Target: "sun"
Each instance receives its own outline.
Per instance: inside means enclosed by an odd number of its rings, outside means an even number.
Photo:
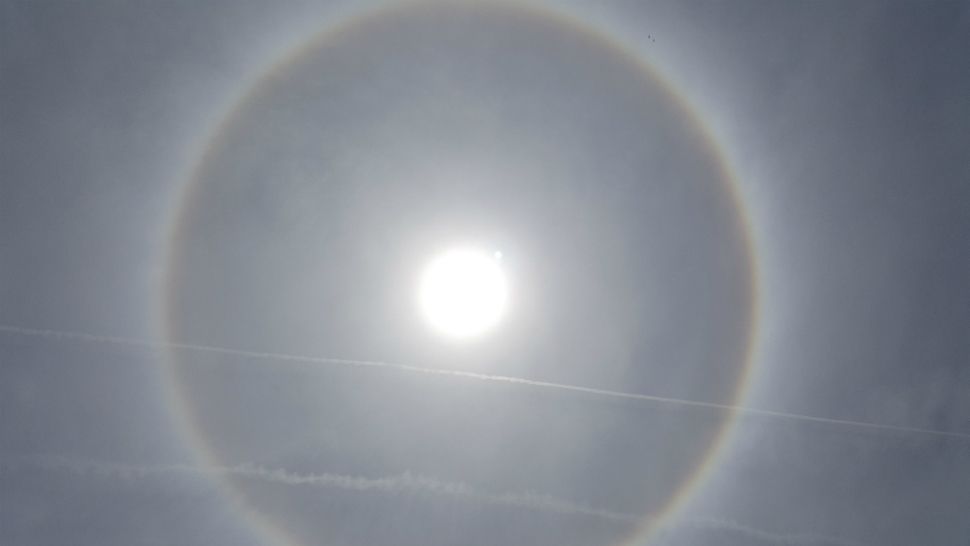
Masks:
[[[477,336],[493,328],[504,314],[508,296],[508,285],[500,263],[501,256],[500,252],[490,253],[471,248],[456,248],[438,255],[425,268],[421,276],[419,290],[419,303],[422,311],[430,325],[440,333],[453,338],[469,338]]]

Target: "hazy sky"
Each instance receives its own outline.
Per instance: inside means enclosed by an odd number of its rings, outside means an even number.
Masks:
[[[497,544],[582,545],[966,544],[970,536],[970,65],[970,9],[962,3],[716,2],[479,3],[253,2],[32,2],[0,0],[0,544],[369,545]],[[455,244],[500,251],[511,288],[509,309],[496,330],[465,343],[440,338],[422,319],[415,304],[416,275],[436,253]],[[663,400],[735,405],[792,416],[741,413],[732,429],[726,410]]]

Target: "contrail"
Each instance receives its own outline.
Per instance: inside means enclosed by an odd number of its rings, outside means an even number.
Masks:
[[[182,464],[151,465],[110,462],[54,456],[35,456],[0,460],[0,473],[28,466],[51,471],[63,471],[81,475],[94,475],[128,481],[143,480],[158,476],[182,475],[211,477],[216,476],[229,476],[289,486],[299,486],[390,495],[408,494],[450,498],[461,501],[575,516],[592,517],[618,524],[631,525],[651,517],[594,508],[587,505],[532,491],[495,493],[486,492],[462,482],[450,482],[408,472],[390,476],[374,478],[328,473],[295,473],[284,469],[249,463],[230,466],[198,466]],[[859,543],[822,535],[784,533],[762,530],[727,519],[690,517],[682,519],[668,527],[668,532],[678,528],[724,530],[783,545],[817,544],[839,546],[861,546]]]
[[[970,433],[966,433],[852,420],[821,417],[740,406],[610,390],[515,377],[375,361],[318,357],[243,350],[214,346],[167,342],[155,342],[138,339],[95,335],[85,333],[25,328],[0,324],[0,332],[29,336],[117,345],[158,350],[171,350],[225,355],[257,360],[271,360],[302,365],[338,365],[390,369],[419,374],[446,376],[512,384],[542,389],[579,393],[625,400],[642,401],[722,411],[736,412],[743,415],[776,418],[873,430],[970,440]]]
[[[619,513],[532,491],[491,493],[481,490],[462,482],[451,482],[409,472],[384,477],[374,478],[328,473],[296,473],[283,469],[248,463],[231,466],[197,466],[182,464],[158,465],[129,464],[51,456],[11,459],[0,462],[0,471],[21,466],[31,466],[48,470],[58,470],[81,474],[92,474],[126,480],[146,479],[154,476],[173,475],[227,476],[275,484],[388,494],[408,494],[446,497],[461,501],[547,512],[570,516],[586,516],[618,523],[634,523],[641,518],[632,514]]]
[[[796,546],[801,545],[859,546],[863,546],[862,543],[841,538],[807,533],[788,533],[769,531],[748,526],[728,519],[692,517],[684,519],[684,525],[692,529],[706,529],[735,532],[749,537],[777,544]]]

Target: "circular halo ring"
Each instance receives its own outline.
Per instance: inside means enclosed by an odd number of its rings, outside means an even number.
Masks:
[[[729,405],[736,409],[743,402],[752,374],[757,344],[760,309],[759,292],[759,268],[748,216],[736,178],[711,131],[686,100],[634,47],[601,28],[560,9],[542,5],[482,2],[475,5],[537,18],[579,35],[638,68],[640,77],[658,85],[679,109],[720,171],[720,179],[726,181],[726,191],[735,211],[736,226],[748,266],[748,287],[747,338],[744,342],[740,371]],[[164,237],[161,290],[157,310],[160,314],[161,338],[176,347],[179,341],[171,338],[174,326],[170,295],[177,284],[171,273],[177,269],[179,244],[184,239],[185,213],[194,197],[200,171],[219,144],[229,125],[260,90],[311,53],[373,20],[388,17],[420,7],[432,7],[445,3],[438,0],[391,3],[342,17],[291,49],[267,68],[259,72],[258,77],[231,101],[228,108],[202,141],[204,145],[178,186]],[[644,515],[628,538],[616,546],[631,546],[648,543],[657,531],[672,520],[710,473],[727,445],[738,416],[738,410],[731,409],[691,473],[682,482],[659,512]],[[191,411],[191,404],[180,387],[173,350],[169,350],[164,359],[166,398],[180,432],[188,443],[191,454],[205,467],[219,467],[220,461],[208,445]],[[248,526],[253,528],[273,545],[296,546],[300,544],[275,523],[254,510],[230,480],[223,477],[216,481],[232,506],[238,510]]]

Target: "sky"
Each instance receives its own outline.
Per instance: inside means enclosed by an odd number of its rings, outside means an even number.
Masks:
[[[959,545],[970,540],[970,66],[970,7],[956,2],[464,2],[31,2],[0,0],[0,544],[487,545]],[[508,308],[496,328],[472,340],[445,339],[427,325],[415,301],[421,266],[456,244],[499,253],[510,287]]]

